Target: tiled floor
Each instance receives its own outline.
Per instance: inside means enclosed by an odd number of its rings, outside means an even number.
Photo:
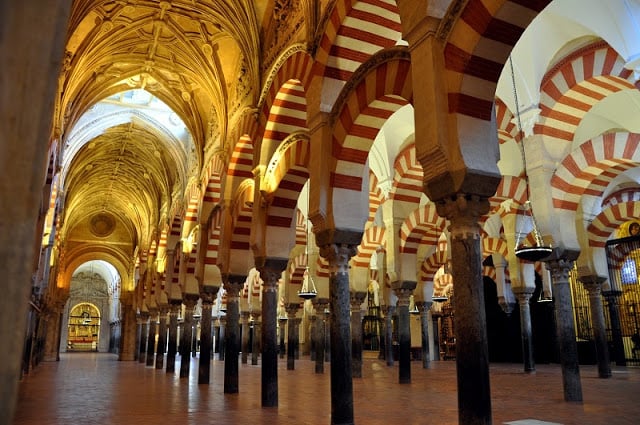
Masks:
[[[118,362],[115,356],[107,354],[62,354],[60,362],[41,364],[20,383],[19,398],[14,425],[90,424],[94,425],[117,424],[153,425],[164,424],[284,424],[330,424],[329,363],[324,374],[314,374],[314,364],[307,357],[298,360],[294,371],[286,370],[286,359],[281,359],[279,365],[279,407],[263,409],[260,404],[260,366],[240,364],[240,394],[223,395],[224,363],[214,358],[210,385],[197,385],[197,359],[192,359],[190,379],[181,379],[175,374],[168,374],[137,362]],[[632,425],[640,423],[640,368],[615,368],[612,379],[598,379],[595,366],[581,366],[584,403],[568,403],[563,400],[559,365],[538,365],[536,374],[523,374],[521,365],[491,364],[491,383],[493,423],[533,424],[545,422],[582,425]],[[354,408],[355,422],[360,425],[457,424],[457,404],[455,362],[432,362],[432,369],[422,369],[420,362],[412,362],[412,384],[398,385],[398,366],[389,367],[378,359],[364,359],[363,378],[354,380]]]

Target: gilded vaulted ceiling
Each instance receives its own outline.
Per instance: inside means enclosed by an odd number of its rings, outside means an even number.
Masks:
[[[184,201],[184,193],[198,178],[207,153],[225,141],[229,113],[244,106],[256,104],[260,83],[260,24],[270,2],[249,0],[163,1],[135,0],[131,1],[75,0],[73,6],[68,31],[64,65],[59,82],[59,96],[56,102],[55,136],[61,138],[61,158],[60,193],[64,203],[63,232],[69,246],[87,244],[122,246],[129,253],[138,247],[145,249]],[[137,102],[140,92],[149,97],[142,102]]]

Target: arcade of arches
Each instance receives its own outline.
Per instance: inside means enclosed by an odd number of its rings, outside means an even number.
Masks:
[[[294,351],[314,357],[322,373],[325,353],[330,354],[332,424],[353,424],[353,379],[359,379],[364,350],[398,361],[399,383],[411,383],[411,360],[457,362],[459,423],[491,423],[489,360],[523,362],[525,373],[535,370],[535,361],[560,363],[565,401],[582,401],[579,362],[592,361],[603,379],[611,375],[610,363],[633,363],[640,351],[637,242],[632,225],[640,216],[640,2],[636,0],[431,0],[175,0],[163,1],[45,0],[0,7],[1,125],[5,142],[1,144],[0,265],[6,276],[0,311],[0,336],[7,346],[0,355],[2,417],[12,417],[20,375],[70,349],[108,352],[189,377],[189,350],[199,350],[198,380],[208,384],[212,349],[225,358],[224,393],[240,392],[238,362],[261,362],[263,407],[278,406],[277,360],[284,350],[293,366]],[[516,256],[517,248],[539,243],[553,247],[552,253],[531,263]],[[303,287],[316,296],[306,301],[298,296]],[[543,308],[536,300],[553,299]]]

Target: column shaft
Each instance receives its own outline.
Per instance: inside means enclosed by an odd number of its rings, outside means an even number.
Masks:
[[[530,311],[530,300],[532,293],[528,290],[522,290],[515,293],[519,304],[522,352],[525,372],[535,372],[535,365],[533,349],[531,316]]]
[[[168,339],[166,367],[166,372],[171,373],[175,372],[175,366],[177,347],[177,339],[178,319],[178,315],[181,308],[181,302],[174,302],[170,305],[169,316],[169,326]]]
[[[151,315],[150,313],[150,318],[148,328],[147,348],[146,353],[146,366],[154,366],[154,360],[156,338],[157,320],[157,315],[155,311]]]
[[[227,310],[226,315],[225,338],[224,389],[224,394],[238,393],[239,389],[239,369],[238,360],[240,344],[239,325],[239,294],[246,279],[245,277],[238,276],[228,277],[228,281],[224,283],[227,291]]]
[[[432,303],[430,302],[417,302],[416,305],[420,311],[421,333],[422,364],[424,369],[430,368],[429,329],[429,323],[428,312],[431,307]]]
[[[190,355],[192,342],[193,328],[193,313],[196,300],[185,298],[184,302],[185,306],[182,328],[182,331],[180,339],[180,371],[179,376],[182,378],[189,377],[190,369]]]
[[[210,380],[211,352],[213,347],[212,334],[212,308],[215,295],[211,296],[211,294],[202,294],[202,301],[201,329],[200,338],[200,354],[198,372],[198,384],[209,384]]]
[[[578,356],[572,304],[571,292],[569,284],[569,272],[574,262],[561,259],[557,260],[549,261],[547,263],[552,275],[554,290],[553,292],[556,317],[556,330],[558,341],[563,382],[564,397],[565,401],[582,401],[582,391],[579,371]]]
[[[282,260],[266,259],[264,266],[259,267],[260,274],[263,280],[262,307],[261,349],[262,360],[261,375],[261,395],[262,407],[274,407],[278,406],[278,352],[277,329],[277,319],[278,299],[277,295],[278,285],[278,280],[287,265],[287,260]]]
[[[247,364],[248,360],[250,334],[250,330],[249,319],[250,314],[247,310],[246,312],[240,312],[241,318],[241,325],[242,323],[241,332],[241,364]]]
[[[367,292],[353,292],[351,295],[351,328],[352,350],[352,377],[361,379],[362,375],[363,336],[362,333],[362,312],[361,307]]]
[[[611,370],[607,336],[602,301],[602,282],[594,279],[590,282],[583,281],[584,286],[588,290],[593,327],[598,367],[598,373],[600,378],[607,378],[611,377]]]
[[[164,357],[166,349],[167,341],[167,307],[162,307],[159,314],[158,337],[156,356],[155,368],[160,370],[164,368]]]

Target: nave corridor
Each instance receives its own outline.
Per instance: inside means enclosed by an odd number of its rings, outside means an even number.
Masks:
[[[119,362],[116,355],[91,353],[61,353],[59,362],[46,362],[20,381],[19,397],[14,425],[96,424],[105,425],[156,425],[161,423],[190,425],[223,424],[315,425],[330,422],[329,372],[314,374],[314,363],[303,357],[296,363],[296,370],[286,370],[286,359],[279,359],[279,408],[264,408],[260,407],[260,365],[240,364],[240,394],[223,394],[224,363],[216,358],[212,361],[211,385],[197,385],[197,358],[192,358],[190,379],[186,379],[134,362]],[[549,423],[571,425],[636,425],[640,414],[640,368],[614,368],[612,379],[598,379],[596,366],[583,365],[581,370],[584,398],[584,403],[568,403],[563,400],[560,367],[555,364],[538,366],[535,374],[522,373],[522,364],[491,364],[491,387],[494,423],[524,425]],[[397,384],[397,365],[389,367],[384,361],[366,357],[363,361],[363,379],[354,379],[354,405],[355,423],[365,425],[457,424],[457,397],[455,381],[455,362],[445,361],[431,362],[431,369],[412,367],[412,384]]]

